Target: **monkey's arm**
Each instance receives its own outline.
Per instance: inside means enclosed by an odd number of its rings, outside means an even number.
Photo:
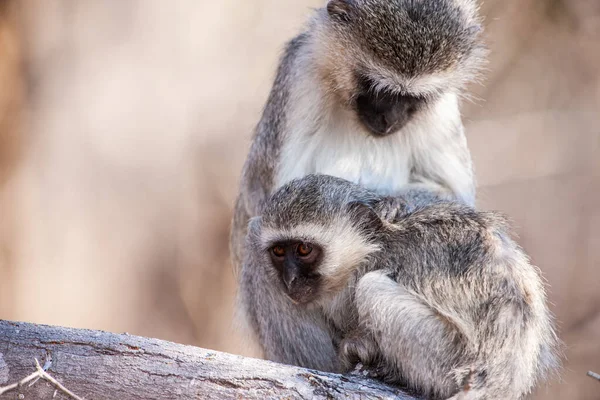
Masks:
[[[289,42],[281,59],[273,86],[259,122],[256,128],[249,153],[242,172],[239,194],[235,205],[230,242],[230,247],[235,274],[240,271],[245,238],[249,219],[260,214],[261,207],[275,189],[275,171],[279,162],[286,123],[286,112],[292,78],[290,72],[295,61],[299,50],[305,41],[305,35],[301,34]]]
[[[379,271],[369,272],[357,283],[355,300],[362,333],[343,340],[340,346],[340,359],[347,366],[358,359],[366,365],[371,365],[377,375],[385,380],[398,384],[409,383],[412,389],[416,389],[429,396],[440,397],[448,397],[459,390],[458,377],[452,374],[457,361],[457,355],[461,353],[465,345],[465,339],[459,329],[418,296],[388,276],[388,271]]]
[[[274,127],[267,127],[268,123],[264,119],[270,119],[269,114],[265,114],[257,128],[257,132],[242,173],[240,191],[235,204],[230,237],[230,249],[235,276],[240,272],[244,251],[247,229],[250,218],[259,215],[261,207],[265,203],[273,188],[274,170],[275,162],[274,158],[277,153],[276,144],[276,132],[266,132]],[[265,137],[273,136],[272,141],[268,141]]]

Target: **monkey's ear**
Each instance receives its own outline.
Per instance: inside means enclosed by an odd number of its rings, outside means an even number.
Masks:
[[[350,21],[353,4],[353,0],[330,0],[327,4],[327,11],[330,17],[335,20],[346,23]]]
[[[358,226],[362,229],[372,232],[373,231],[379,230],[383,227],[383,223],[381,219],[377,214],[370,204],[364,202],[358,201],[354,201],[347,204],[346,209],[352,215],[352,219],[358,221]]]

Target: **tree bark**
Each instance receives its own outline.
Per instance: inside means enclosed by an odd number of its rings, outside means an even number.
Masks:
[[[48,368],[47,373],[76,395],[87,400],[113,399],[126,400],[221,399],[394,399],[409,400],[413,398],[396,389],[358,375],[344,375],[327,373],[182,345],[164,341],[128,335],[13,322],[0,320],[0,392],[9,385],[18,382],[36,371],[36,359]],[[73,399],[45,378],[34,383],[30,382],[0,395],[0,399]]]

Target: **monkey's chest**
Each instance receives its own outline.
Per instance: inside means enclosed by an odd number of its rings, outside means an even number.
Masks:
[[[298,178],[314,173],[326,174],[342,178],[361,185],[382,194],[392,194],[402,189],[409,183],[410,171],[410,153],[407,147],[397,135],[383,138],[374,138],[366,136],[362,132],[353,134],[347,132],[341,133],[330,132],[326,133],[318,133],[309,138],[305,138],[304,143],[288,144],[282,153],[277,183],[278,187],[293,179]]]

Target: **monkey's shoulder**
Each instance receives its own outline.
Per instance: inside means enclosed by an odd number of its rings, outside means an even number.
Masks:
[[[492,272],[525,258],[523,252],[514,240],[506,217],[500,213],[478,211],[471,207],[453,202],[441,202],[435,204],[419,207],[408,214],[397,223],[389,239],[390,252],[393,248],[409,263],[423,264],[423,260],[448,274],[466,274],[475,269],[481,273]]]

